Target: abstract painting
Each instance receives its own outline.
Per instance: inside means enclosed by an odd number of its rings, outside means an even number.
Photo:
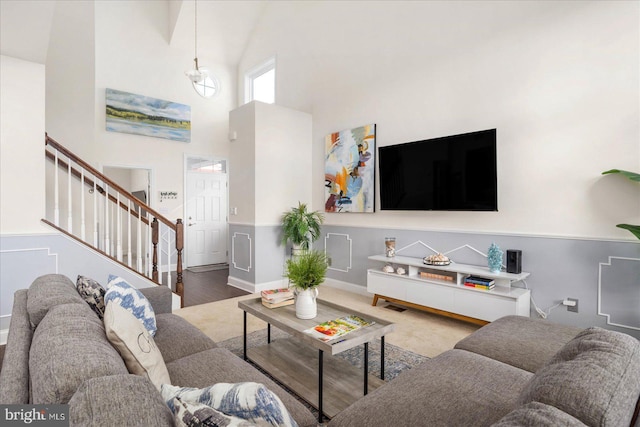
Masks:
[[[325,212],[374,212],[375,202],[375,134],[376,124],[371,124],[356,128],[330,134],[325,139]]]
[[[162,100],[106,88],[106,130],[108,131],[142,135],[184,142],[190,142],[191,130],[191,111],[190,106],[169,101]]]

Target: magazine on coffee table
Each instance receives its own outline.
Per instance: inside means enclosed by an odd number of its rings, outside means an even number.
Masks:
[[[376,322],[366,320],[356,315],[350,315],[321,323],[312,328],[308,329],[304,331],[312,336],[325,342],[341,337],[349,333],[364,327],[372,325]]]

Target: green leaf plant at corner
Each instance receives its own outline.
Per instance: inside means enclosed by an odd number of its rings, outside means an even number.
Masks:
[[[601,173],[604,175],[607,174],[620,174],[635,182],[640,182],[640,174],[623,170],[617,169],[612,169]],[[636,238],[640,239],[640,225],[622,224],[617,224],[617,227],[620,228],[625,229],[631,232]]]
[[[297,208],[293,207],[290,211],[284,213],[281,219],[283,230],[282,244],[286,244],[288,241],[304,250],[310,249],[312,241],[317,240],[320,235],[320,227],[323,222],[324,218],[322,214],[316,211],[311,212],[307,211],[307,205],[300,202]]]

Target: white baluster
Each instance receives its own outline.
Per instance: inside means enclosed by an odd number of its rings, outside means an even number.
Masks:
[[[167,285],[170,289],[172,285],[171,278],[171,231],[169,227],[166,227],[167,245]]]
[[[142,217],[142,208],[140,207],[138,211],[137,235],[137,271],[144,274],[142,259],[142,230],[143,226]]]
[[[86,241],[86,234],[85,213],[85,195],[84,190],[85,192],[84,186],[85,174],[84,176],[85,171],[83,167],[81,167],[81,183],[80,187],[81,199],[81,237],[82,241]]]
[[[94,175],[93,180],[93,205],[94,227],[93,231],[94,243],[94,247],[99,248],[98,233],[98,217],[97,200],[98,196],[97,187],[96,183],[97,179]]]
[[[122,210],[120,206],[120,193],[118,190],[116,197],[116,207],[115,205],[116,213],[116,256],[118,261],[122,262],[123,258],[122,243],[122,224],[121,212]]]
[[[128,248],[127,265],[132,268],[131,239],[131,214],[132,216],[131,209],[131,199],[128,198],[127,201],[128,201],[127,206],[127,219],[128,217],[127,224],[127,244]]]
[[[60,217],[59,202],[59,154],[57,148],[55,151],[54,174],[54,224],[59,227],[59,215]]]
[[[104,208],[105,214],[105,233],[104,250],[109,256],[111,253],[110,248],[109,225],[109,199],[108,194],[109,190],[108,185],[105,181],[104,185],[105,189],[105,210]]]
[[[68,172],[67,177],[68,183],[67,187],[68,207],[67,206],[68,212],[68,220],[67,229],[69,233],[73,234],[73,224],[72,201],[72,175],[71,160],[72,159],[68,158]]]

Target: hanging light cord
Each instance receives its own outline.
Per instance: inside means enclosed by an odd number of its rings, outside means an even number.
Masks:
[[[196,67],[196,70],[199,70],[198,63],[197,47],[198,43],[198,29],[197,8],[197,0],[194,0],[195,8],[194,19],[195,23],[194,28],[195,26],[195,44],[194,49],[195,53],[195,57],[194,59]]]

